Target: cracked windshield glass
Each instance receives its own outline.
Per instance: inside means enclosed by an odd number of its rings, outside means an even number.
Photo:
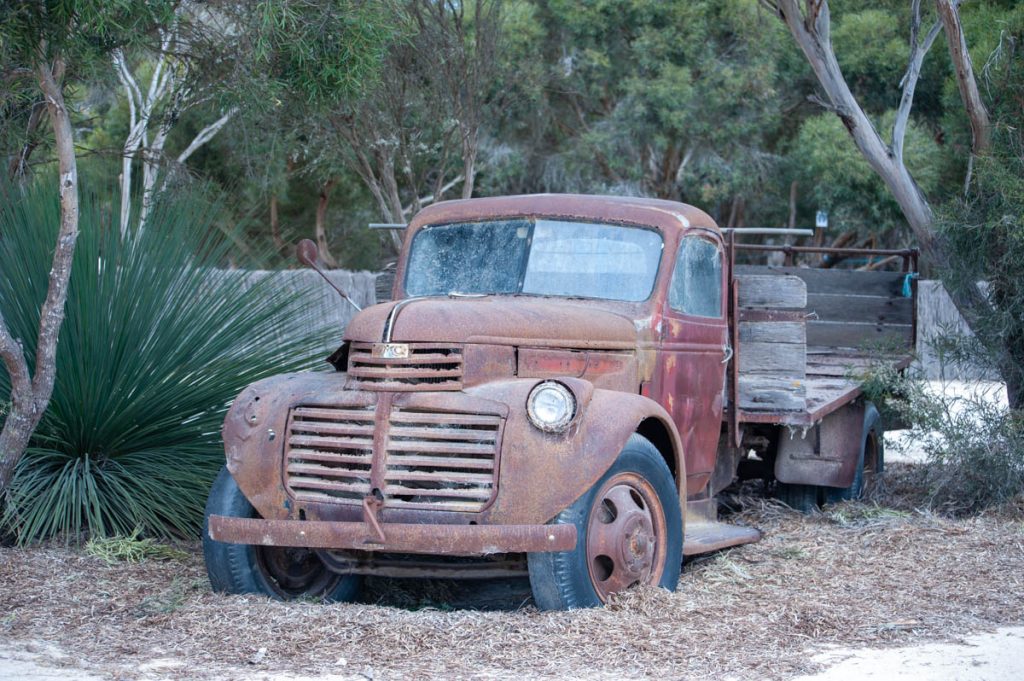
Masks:
[[[515,219],[433,226],[422,229],[414,238],[406,275],[406,293],[411,296],[462,294],[525,294],[549,296],[597,298],[625,301],[644,301],[652,292],[662,249],[662,239],[657,231],[627,226],[541,219],[535,220]]]

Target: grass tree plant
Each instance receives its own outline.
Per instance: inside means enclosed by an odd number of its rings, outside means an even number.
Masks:
[[[117,196],[82,193],[81,233],[71,276],[65,322],[57,352],[56,383],[51,401],[15,473],[0,524],[21,543],[62,535],[66,537],[128,535],[138,529],[150,536],[194,535],[200,526],[207,488],[224,461],[219,428],[230,401],[245,385],[271,374],[310,366],[332,334],[302,312],[309,297],[295,294],[295,288],[275,286],[274,276],[251,282],[244,271],[221,269],[232,247],[230,240],[214,238],[218,209],[194,196],[165,196],[149,213],[146,229],[123,235],[119,229]],[[59,222],[59,205],[53,183],[37,182],[23,189],[4,188],[0,207],[0,309],[15,335],[32,340],[47,287],[47,267]],[[0,403],[7,400],[11,389],[9,374],[0,370]],[[36,349],[24,348],[30,359]]]

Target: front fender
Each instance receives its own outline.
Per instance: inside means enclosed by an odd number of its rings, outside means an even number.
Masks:
[[[291,509],[282,474],[282,454],[289,410],[294,405],[316,402],[336,405],[373,407],[378,397],[373,393],[359,393],[345,390],[346,373],[321,371],[277,375],[254,383],[240,393],[227,413],[222,431],[225,447],[226,465],[242,492],[264,519],[283,519],[289,517]]]
[[[680,438],[668,413],[657,403],[641,395],[594,388],[590,382],[574,378],[560,378],[576,394],[579,404],[577,417],[564,433],[546,433],[533,426],[527,417],[526,404],[529,393],[539,381],[535,379],[519,379],[489,383],[466,390],[467,394],[507,404],[509,408],[500,456],[498,494],[488,513],[487,522],[507,524],[533,524],[546,522],[577,500],[607,471],[641,422],[653,418],[660,422],[669,434],[673,452],[662,452],[671,457],[670,466],[675,472],[681,500],[685,498],[680,481],[686,480]]]

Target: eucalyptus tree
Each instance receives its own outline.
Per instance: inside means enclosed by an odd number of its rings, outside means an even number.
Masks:
[[[668,3],[651,0],[599,0],[582,5],[565,0],[536,3],[544,35],[539,44],[548,67],[543,106],[550,108],[542,147],[551,150],[540,159],[539,189],[631,193],[684,200],[722,208],[727,213],[764,185],[778,161],[769,144],[781,121],[777,68],[783,34],[753,3],[736,1]]]
[[[935,0],[933,23],[925,28],[921,0],[912,0],[907,67],[899,83],[901,94],[888,141],[881,136],[846,81],[832,45],[830,8],[827,0],[761,0],[784,22],[815,74],[826,97],[816,102],[840,118],[856,147],[896,200],[927,259],[939,272],[971,272],[975,278],[960,276],[950,291],[957,306],[971,327],[980,331],[988,353],[1007,384],[1011,406],[1019,410],[1024,402],[1024,359],[1020,350],[1021,332],[1018,319],[1021,294],[1016,284],[1004,285],[1005,273],[1015,269],[1007,266],[1006,253],[1011,254],[1010,262],[1017,259],[1019,228],[1003,226],[993,231],[1006,236],[995,239],[997,246],[981,249],[987,259],[970,269],[957,262],[965,258],[963,234],[947,222],[943,234],[936,229],[934,208],[905,162],[905,142],[917,85],[925,56],[943,31],[960,97],[971,128],[970,158],[964,183],[967,195],[971,196],[971,175],[976,157],[985,160],[990,175],[987,182],[976,190],[985,209],[977,210],[969,201],[960,211],[966,215],[985,215],[992,205],[1004,205],[1005,200],[995,201],[1000,185],[1011,197],[1013,185],[1004,181],[1020,163],[988,158],[992,123],[977,82],[960,15],[959,0]],[[986,295],[976,284],[979,278],[987,279],[992,287]],[[994,318],[999,320],[993,333],[990,327]],[[1003,60],[1013,64],[1013,59],[1002,55]]]
[[[465,3],[452,0],[396,0],[393,5],[403,37],[390,48],[378,81],[360,97],[345,104],[327,118],[328,132],[346,147],[343,159],[357,172],[374,197],[384,221],[401,224],[424,204],[440,200],[458,186],[461,198],[472,196],[480,166],[480,144],[485,125],[494,126],[502,114],[503,93],[500,86],[506,64],[501,58],[504,42],[502,3],[497,0],[474,0]]]
[[[6,77],[34,80],[44,101],[53,134],[57,158],[60,205],[60,226],[53,254],[45,299],[41,303],[41,314],[33,356],[27,355],[22,340],[13,336],[0,313],[0,357],[10,380],[10,405],[0,432],[0,492],[6,492],[14,470],[49,402],[54,386],[56,352],[79,227],[79,187],[72,121],[65,98],[66,83],[74,76],[80,77],[109,59],[111,52],[147,37],[153,25],[164,19],[171,5],[164,2],[137,3],[126,0],[49,1],[22,0],[5,3],[0,11],[0,57]]]
[[[328,120],[379,83],[388,52],[402,34],[391,0],[370,3],[353,0],[328,0],[316,3],[305,0],[282,0],[236,4],[232,20],[241,28],[235,42],[236,49],[251,57],[243,63],[232,87],[247,104],[240,113],[231,137],[238,145],[233,150],[257,185],[270,196],[271,223],[275,244],[280,250],[284,245],[277,220],[278,198],[294,175],[304,173],[315,181],[318,189],[316,219],[312,229],[325,262],[335,264],[327,239],[326,213],[331,192],[337,181],[334,163],[348,148],[341,146]]]
[[[219,3],[175,0],[172,11],[162,23],[154,27],[151,42],[132,50],[117,48],[111,52],[111,63],[129,109],[129,126],[122,152],[120,227],[123,234],[132,226],[133,168],[136,162],[141,163],[142,183],[138,228],[142,228],[157,191],[165,179],[169,160],[176,166],[182,166],[193,153],[213,138],[239,111],[238,102],[218,102],[218,92],[237,73],[236,60],[247,56],[236,54],[234,40],[239,28]],[[210,103],[217,112],[172,159],[165,159],[165,150],[169,137],[185,112]]]

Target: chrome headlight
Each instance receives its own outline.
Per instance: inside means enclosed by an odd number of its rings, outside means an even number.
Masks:
[[[535,386],[528,397],[527,406],[528,416],[535,427],[547,432],[559,432],[565,430],[576,414],[576,400],[572,392],[563,384],[553,381],[544,381]]]

